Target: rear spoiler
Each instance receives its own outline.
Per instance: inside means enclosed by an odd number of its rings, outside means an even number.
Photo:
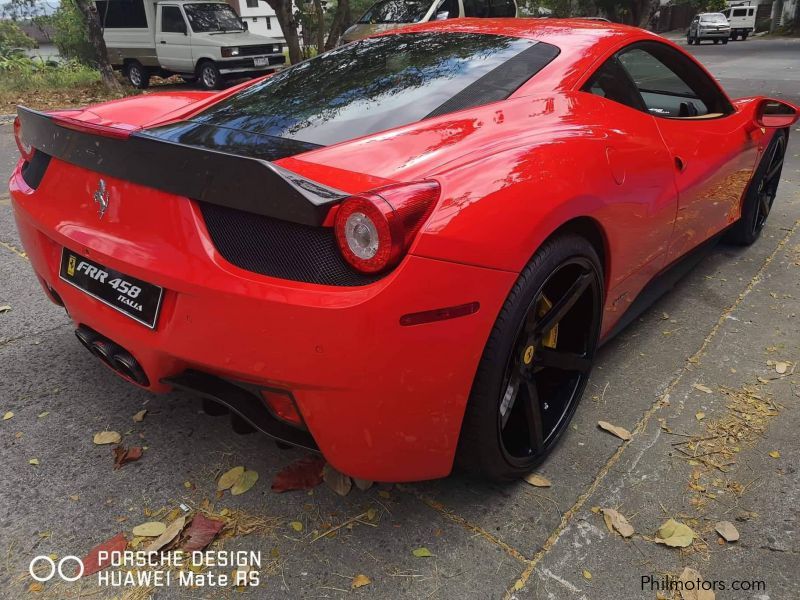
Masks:
[[[347,196],[345,192],[318,183],[264,160],[168,141],[148,134],[146,130],[129,131],[39,112],[19,106],[18,114],[26,143],[55,158],[108,176],[200,201],[312,226],[322,225],[331,207]]]

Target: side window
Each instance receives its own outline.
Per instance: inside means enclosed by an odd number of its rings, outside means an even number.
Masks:
[[[745,17],[747,14],[747,9],[741,8],[743,9],[734,9],[733,12],[733,16],[736,17]]]
[[[634,82],[649,112],[657,116],[677,118],[717,117],[733,112],[733,107],[713,80],[694,62],[668,46],[654,42],[644,42],[622,51],[618,55],[619,60]]]
[[[161,28],[162,32],[181,33],[187,33],[186,25],[180,10],[177,6],[162,6],[162,19]]]
[[[463,0],[463,2],[465,17],[485,18],[489,16],[489,7],[488,0]]]
[[[616,57],[612,57],[601,66],[583,87],[583,91],[591,93],[625,105],[638,110],[645,110],[641,97],[633,85],[627,74],[620,64]]]

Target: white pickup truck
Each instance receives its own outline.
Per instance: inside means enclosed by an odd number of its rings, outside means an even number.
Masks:
[[[125,73],[131,84],[138,88],[146,88],[152,75],[166,76],[179,73],[187,82],[198,81],[204,89],[217,89],[224,78],[264,75],[281,67],[286,60],[279,40],[253,34],[247,31],[247,27],[226,2],[209,0],[95,0],[111,64]]]
[[[755,28],[757,6],[748,4],[746,5],[732,5],[726,10],[722,11],[730,23],[731,31],[730,39],[735,40],[739,39],[746,40],[749,34],[753,32]]]

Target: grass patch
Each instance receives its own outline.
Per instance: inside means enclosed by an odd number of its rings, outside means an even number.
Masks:
[[[128,87],[123,87],[123,93],[111,93],[102,83],[98,71],[75,62],[66,62],[55,65],[27,59],[0,61],[0,114],[14,113],[18,104],[37,109],[48,109],[74,107],[105,101],[129,95],[138,91]]]

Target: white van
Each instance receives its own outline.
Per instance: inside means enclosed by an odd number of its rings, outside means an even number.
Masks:
[[[198,81],[204,89],[217,89],[224,78],[262,75],[277,70],[286,60],[279,40],[249,33],[246,26],[227,4],[218,0],[95,0],[111,65],[124,71],[131,84],[138,88],[146,88],[152,75],[166,76],[179,73],[187,82]]]
[[[722,11],[730,23],[731,31],[730,40],[736,40],[741,37],[742,40],[746,40],[749,34],[753,32],[755,27],[757,6],[741,5],[735,6],[733,5],[726,10]]]

